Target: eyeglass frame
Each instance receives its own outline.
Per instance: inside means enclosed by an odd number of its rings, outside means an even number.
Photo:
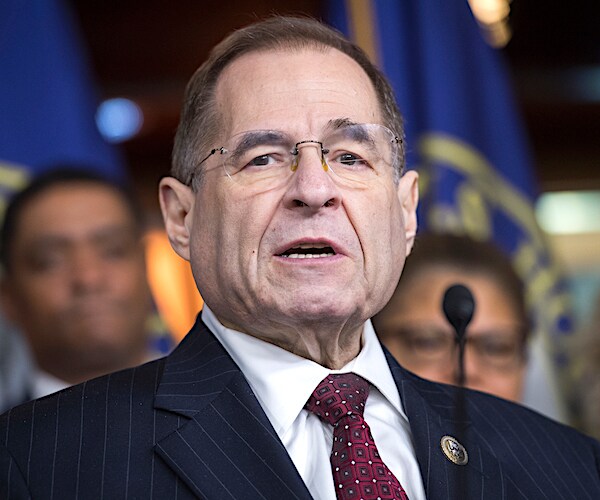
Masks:
[[[345,120],[334,120],[332,123],[339,125],[343,123],[347,126],[364,125],[376,125],[390,132],[392,139],[390,142],[394,142],[399,148],[404,144],[403,138],[399,136],[391,129],[385,125],[374,123],[356,123]],[[295,144],[293,150],[289,153],[297,157],[299,153],[298,145],[311,143],[319,145],[321,153],[321,159],[323,167],[326,172],[329,167],[325,159],[325,155],[331,150],[324,147],[324,143],[315,139],[300,140]],[[201,165],[218,152],[225,154],[229,152],[225,146],[219,146],[211,149],[207,155],[197,164],[188,181],[187,185],[193,187],[194,180]],[[396,183],[402,173],[399,168],[396,168],[395,163],[391,166],[394,172],[394,180]],[[292,170],[295,171],[298,165],[297,162]],[[228,177],[232,177],[226,171]]]
[[[384,334],[380,334],[380,338],[385,345],[387,340],[398,339],[419,358],[414,361],[422,364],[433,363],[443,360],[447,355],[449,359],[458,353],[459,340],[453,332],[438,327],[418,325],[404,325],[403,327]],[[496,371],[521,365],[526,361],[527,357],[526,343],[527,339],[526,327],[517,325],[511,332],[516,334],[512,340],[516,341],[515,352],[511,353],[512,358],[503,363],[498,359],[491,363]],[[435,331],[437,339],[443,338],[448,341],[444,348],[439,350],[435,355],[430,356],[418,351],[413,340],[427,337],[422,333],[426,331]],[[483,337],[491,337],[490,333],[498,335],[501,330],[497,329],[472,335],[466,334],[465,339],[465,350],[472,346],[477,353],[476,359],[480,360],[485,359],[492,360],[493,356],[480,355],[479,351],[473,344],[484,340]]]

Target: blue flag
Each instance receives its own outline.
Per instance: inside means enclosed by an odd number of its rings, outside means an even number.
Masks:
[[[516,108],[506,68],[500,54],[485,42],[466,0],[330,0],[328,18],[331,24],[359,43],[390,79],[405,120],[409,168],[418,169],[421,181],[419,227],[438,232],[466,233],[477,239],[491,240],[510,254],[517,270],[527,284],[528,296],[537,330],[560,368],[566,366],[567,334],[571,332],[570,309],[562,280],[549,255],[545,241],[534,216],[533,203],[538,193],[527,138]]]
[[[125,178],[125,171],[120,157],[113,147],[104,141],[95,124],[97,97],[79,34],[71,13],[61,0],[2,0],[0,8],[0,202],[5,203],[7,195],[23,186],[29,177],[58,163],[82,165],[116,179]]]

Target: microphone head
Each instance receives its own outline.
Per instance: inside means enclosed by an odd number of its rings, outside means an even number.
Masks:
[[[472,319],[475,307],[475,302],[471,291],[465,286],[461,284],[456,284],[449,287],[446,291],[443,298],[443,311],[448,321],[454,328],[461,341],[467,326]]]

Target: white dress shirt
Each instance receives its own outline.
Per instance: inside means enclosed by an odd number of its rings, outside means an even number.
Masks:
[[[31,393],[32,398],[35,399],[40,398],[66,388],[70,386],[71,384],[59,379],[52,375],[39,369],[36,369],[33,378]]]
[[[354,372],[372,384],[365,408],[364,417],[370,427],[377,447],[384,462],[399,480],[411,500],[425,500],[423,484],[414,449],[408,420],[402,407],[398,391],[381,347],[370,321],[365,322],[362,341],[363,346],[359,355],[340,370],[331,370],[274,345],[243,333],[224,327],[205,304],[202,313],[202,320],[215,335],[242,371],[311,494],[317,500],[335,500],[336,496],[330,462],[334,428],[303,407],[321,380],[331,373]]]

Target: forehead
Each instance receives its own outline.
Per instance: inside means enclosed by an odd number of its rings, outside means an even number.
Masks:
[[[118,191],[108,186],[85,182],[71,182],[52,186],[37,194],[23,206],[16,225],[15,237],[22,239],[33,238],[49,234],[60,234],[75,237],[99,227],[120,224],[134,224],[134,219],[126,202]]]
[[[347,118],[355,122],[381,123],[381,114],[374,87],[364,70],[350,57],[333,48],[320,47],[315,48],[269,50],[246,54],[235,60],[223,71],[216,88],[216,100],[224,132],[231,135],[251,129],[284,129],[292,133],[318,133],[330,119]]]
[[[442,299],[447,288],[457,283],[462,283],[471,289],[476,301],[476,305],[472,328],[479,328],[479,326],[493,325],[496,321],[507,322],[518,320],[517,313],[513,299],[507,291],[492,278],[484,274],[468,274],[463,271],[435,266],[415,274],[405,285],[405,293],[400,294],[397,304],[398,310],[408,315],[412,315],[424,318],[436,316],[445,322],[442,307]]]

